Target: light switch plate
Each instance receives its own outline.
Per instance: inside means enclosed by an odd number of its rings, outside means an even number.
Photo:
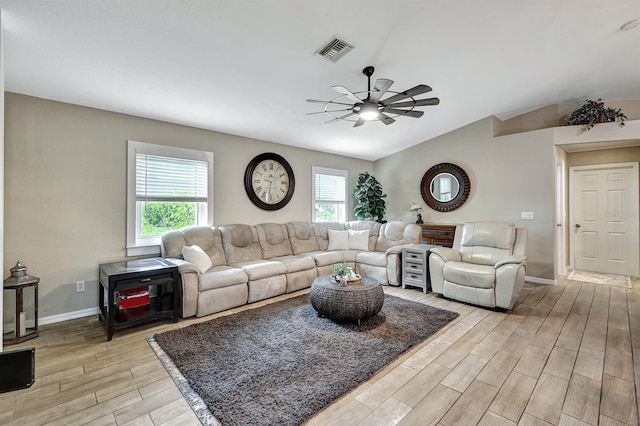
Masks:
[[[521,212],[521,219],[526,220],[533,220],[534,218],[534,213],[532,212]]]

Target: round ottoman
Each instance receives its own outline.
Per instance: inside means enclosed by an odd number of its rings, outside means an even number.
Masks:
[[[381,310],[384,300],[384,293],[381,285],[376,279],[366,276],[361,276],[361,284],[353,285],[342,285],[332,281],[330,275],[317,277],[312,284],[310,291],[310,303],[320,316],[340,321],[356,321],[360,326],[360,321],[375,315]]]

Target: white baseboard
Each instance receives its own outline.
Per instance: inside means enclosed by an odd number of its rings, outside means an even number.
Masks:
[[[557,284],[556,280],[540,278],[536,277],[525,276],[525,281],[528,282],[539,284],[550,285],[555,285]]]
[[[44,325],[49,324],[80,318],[96,315],[99,313],[98,307],[94,307],[76,311],[59,314],[52,315],[39,318],[39,325]]]

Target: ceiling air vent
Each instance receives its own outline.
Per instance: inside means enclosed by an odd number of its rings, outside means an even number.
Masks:
[[[344,40],[339,38],[338,36],[334,36],[331,40],[315,52],[315,54],[335,63],[347,53],[355,47],[353,45]]]

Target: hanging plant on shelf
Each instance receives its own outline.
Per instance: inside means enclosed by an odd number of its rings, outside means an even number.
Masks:
[[[598,99],[595,101],[588,99],[583,102],[583,104],[570,115],[567,125],[585,125],[580,129],[580,133],[585,132],[593,128],[595,124],[601,123],[616,122],[620,126],[624,126],[624,121],[627,117],[619,108],[605,107],[602,99]]]

